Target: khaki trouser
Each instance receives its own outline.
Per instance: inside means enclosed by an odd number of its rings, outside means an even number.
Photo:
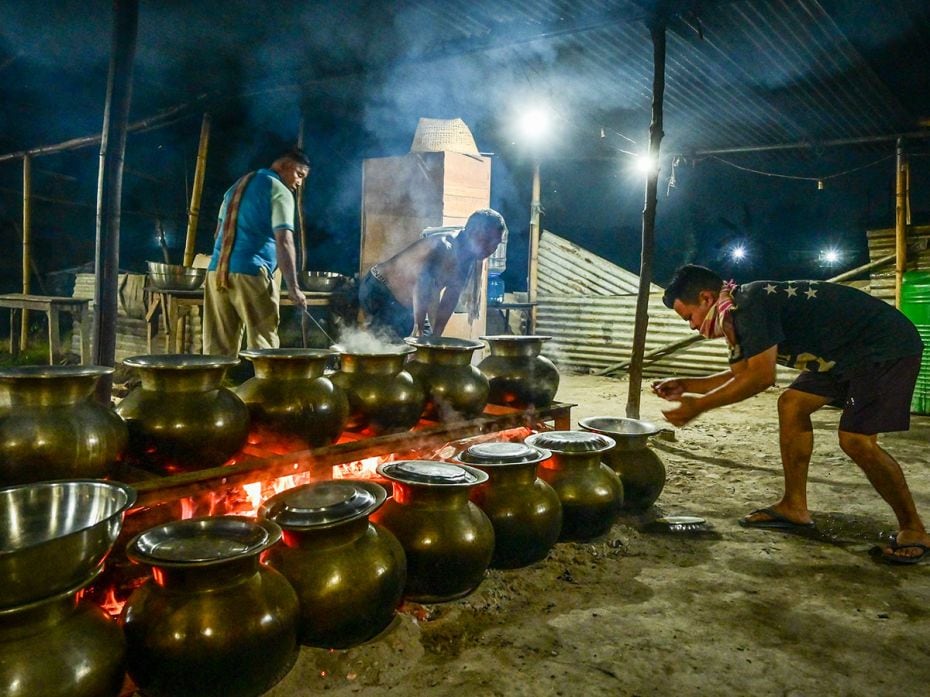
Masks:
[[[240,348],[244,329],[247,349],[276,348],[281,344],[277,332],[280,317],[279,302],[281,282],[280,274],[269,275],[263,267],[257,275],[229,273],[229,288],[220,290],[217,286],[218,275],[215,271],[207,271],[205,286],[203,334],[203,354],[237,356]]]

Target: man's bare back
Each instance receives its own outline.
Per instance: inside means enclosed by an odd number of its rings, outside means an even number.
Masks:
[[[506,227],[502,217],[494,211],[478,211],[470,217],[463,231],[440,233],[417,241],[387,260],[376,265],[376,275],[398,303],[413,313],[415,333],[422,333],[428,320],[434,334],[441,335],[455,307],[472,270],[476,264],[491,255],[500,243]]]

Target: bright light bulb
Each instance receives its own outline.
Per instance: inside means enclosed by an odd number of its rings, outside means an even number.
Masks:
[[[841,257],[840,251],[835,248],[828,248],[820,252],[820,257],[823,262],[829,265],[833,265],[839,262]]]
[[[745,259],[747,253],[746,248],[742,245],[737,245],[732,248],[731,253],[731,258],[735,261],[739,261]]]
[[[636,170],[644,174],[651,174],[657,172],[658,168],[658,159],[650,155],[639,155],[635,157],[634,166]]]
[[[549,130],[549,115],[544,109],[537,107],[530,109],[522,114],[519,121],[519,126],[521,131],[527,139],[535,142],[540,140]]]

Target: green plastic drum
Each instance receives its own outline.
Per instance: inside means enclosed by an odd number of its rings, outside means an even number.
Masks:
[[[912,271],[904,274],[901,293],[901,310],[915,325],[925,346],[920,369],[910,410],[917,414],[930,414],[930,271]]]

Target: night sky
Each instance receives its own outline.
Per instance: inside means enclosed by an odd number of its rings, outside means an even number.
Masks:
[[[121,237],[121,267],[142,272],[148,259],[162,259],[155,231],[165,229],[173,262],[181,259],[201,115],[208,108],[214,118],[196,249],[210,250],[216,213],[223,191],[247,169],[267,165],[276,152],[295,141],[301,112],[305,119],[305,144],[314,164],[304,202],[310,237],[310,267],[352,273],[357,271],[362,159],[407,153],[418,117],[461,118],[471,127],[481,151],[493,153],[492,206],[503,212],[511,231],[506,282],[509,290],[524,289],[532,162],[541,160],[543,226],[633,271],[638,271],[645,180],[622,151],[642,152],[649,138],[648,84],[620,86],[625,76],[619,69],[617,92],[584,82],[550,43],[534,43],[530,71],[505,50],[476,53],[438,63],[384,62],[399,50],[438,45],[424,26],[429,3],[394,3],[407,11],[384,19],[385,3],[307,3],[192,2],[141,2],[131,121],[180,104],[190,104],[170,126],[128,137]],[[655,279],[662,284],[681,262],[705,263],[739,279],[827,277],[835,272],[818,264],[819,251],[833,245],[843,254],[839,270],[866,262],[865,229],[894,226],[894,158],[891,144],[723,157],[742,167],[814,179],[863,166],[854,174],[826,179],[823,191],[812,181],[749,174],[714,158],[682,157],[675,169],[675,187],[669,188],[673,156],[687,139],[688,121],[680,117],[667,125],[660,175]],[[99,132],[102,123],[112,13],[108,2],[21,3],[0,1],[1,154]],[[93,262],[98,146],[33,159],[33,232],[35,260],[42,274]],[[0,162],[0,234],[7,253],[0,261],[0,291],[16,291],[20,285],[21,163]],[[522,145],[513,125],[518,113],[542,94],[552,107],[554,122],[549,140],[535,152]],[[914,222],[926,222],[930,204],[930,168],[925,141],[916,143],[912,185]],[[728,255],[734,244],[745,244],[748,257],[737,265]],[[916,65],[887,66],[895,75]]]

